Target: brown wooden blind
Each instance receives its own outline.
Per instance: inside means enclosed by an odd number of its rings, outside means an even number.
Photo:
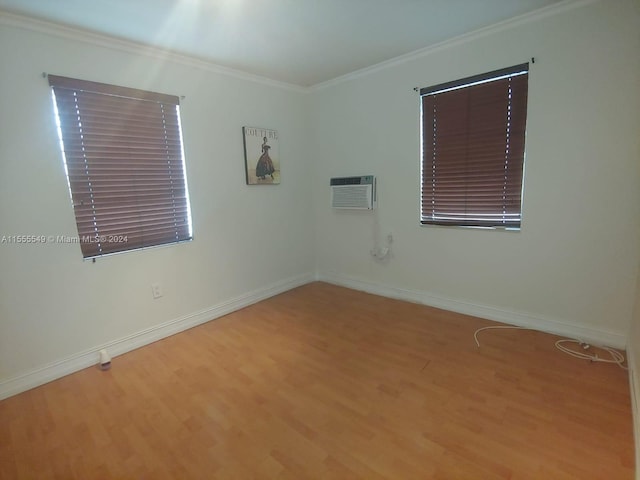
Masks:
[[[49,75],[49,82],[53,89],[57,109],[67,173],[82,253],[85,258],[192,239],[186,179],[182,150],[178,97],[115,86]]]
[[[528,79],[528,63],[506,69],[421,90],[422,100],[422,173],[421,224],[519,228],[521,224],[521,204],[524,161]]]

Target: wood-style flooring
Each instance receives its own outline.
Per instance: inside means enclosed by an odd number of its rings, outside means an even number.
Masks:
[[[113,359],[111,370],[87,369],[0,402],[0,479],[296,479],[607,479],[632,479],[635,465],[628,374],[616,365],[592,363],[565,355],[554,348],[555,336],[526,330],[496,330],[480,332],[481,348],[475,347],[473,331],[493,322],[315,282]]]

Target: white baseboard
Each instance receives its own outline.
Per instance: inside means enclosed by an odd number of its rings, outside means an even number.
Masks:
[[[319,272],[296,276],[247,293],[198,312],[195,312],[136,333],[89,349],[0,382],[0,400],[14,395],[99,363],[99,350],[106,349],[114,357],[209,321],[273,296],[316,280],[322,281],[382,296],[399,299],[518,326],[522,326],[586,341],[595,345],[606,345],[618,348],[626,348],[626,336],[617,333],[578,326],[538,317],[528,314],[475,304],[418,291],[403,289],[357,279],[334,273]],[[634,384],[640,389],[640,382],[634,378]],[[635,394],[640,401],[640,392],[631,391]]]
[[[310,273],[289,278],[239,296],[213,306],[138,332],[123,338],[106,343],[30,371],[15,377],[0,382],[0,400],[12,396],[99,363],[99,353],[100,349],[106,349],[112,358],[225,315],[260,301],[316,280],[315,275]]]
[[[619,333],[571,324],[557,320],[539,317],[532,314],[508,310],[484,305],[480,305],[425,292],[398,288],[329,272],[319,272],[316,277],[318,280],[378,295],[426,305],[446,310],[517,326],[524,327],[584,341],[594,345],[607,346],[622,349],[626,347],[627,337]]]
[[[640,371],[638,364],[637,364],[634,350],[630,345],[627,349],[627,360],[631,398],[631,404],[633,423],[635,454],[635,476],[636,480],[640,480],[640,411],[638,408],[638,402],[640,402],[640,380],[636,372]]]
[[[595,345],[603,345],[626,350],[632,408],[635,450],[635,480],[640,480],[640,378],[636,372],[640,372],[640,365],[636,363],[635,353],[631,347],[627,345],[627,337],[621,334],[604,330],[570,324],[561,321],[544,318],[527,313],[518,312],[466,302],[424,292],[393,287],[342,275],[335,273],[320,272],[316,274],[316,280],[330,283],[382,296],[404,300],[512,325],[535,329],[540,331],[582,340]]]

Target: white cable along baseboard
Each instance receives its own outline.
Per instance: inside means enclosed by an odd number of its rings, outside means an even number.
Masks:
[[[88,367],[99,364],[99,350],[105,349],[114,357],[188,329],[315,280],[323,281],[374,294],[421,304],[518,326],[526,327],[589,342],[595,345],[605,345],[617,348],[626,348],[626,337],[620,334],[562,323],[547,319],[538,318],[531,315],[463,302],[422,292],[397,288],[352,278],[334,273],[323,272],[315,275],[311,273],[297,276],[280,281],[229,300],[201,311],[192,313],[139,332],[126,337],[102,344],[0,382],[0,400],[49,382]]]
[[[516,326],[524,327],[574,339],[578,339],[599,346],[607,346],[620,349],[626,349],[627,336],[614,332],[571,324],[558,320],[539,317],[531,314],[471,303],[444,297],[425,292],[398,288],[346,276],[332,272],[322,272],[317,275],[318,280],[382,296],[404,300],[450,311]]]

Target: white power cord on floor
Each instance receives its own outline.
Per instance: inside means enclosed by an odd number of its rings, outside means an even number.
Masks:
[[[483,327],[476,330],[474,334],[474,339],[477,346],[477,347],[481,347],[477,336],[479,332],[486,330],[493,329],[513,329],[534,330],[529,328],[524,327],[512,326],[486,326],[488,327]]]
[[[612,348],[604,346],[600,346],[599,348],[607,352],[612,357],[609,359],[600,357],[596,354],[591,354],[573,350],[566,347],[564,344],[569,343],[575,343],[582,347],[584,350],[588,350],[590,346],[580,341],[568,339],[563,339],[555,342],[555,346],[561,351],[577,358],[590,360],[594,362],[611,363],[617,364],[621,368],[627,370],[627,367],[623,365],[625,358],[623,354]]]
[[[625,358],[623,354],[612,348],[604,346],[598,347],[609,354],[612,358],[604,358],[600,357],[596,354],[586,353],[591,347],[587,344],[578,340],[568,339],[562,339],[555,342],[556,348],[561,351],[576,358],[589,360],[593,362],[610,363],[617,364],[620,368],[627,370],[627,366],[624,366]],[[494,329],[511,329],[536,330],[531,328],[514,326],[489,326],[477,329],[474,333],[474,339],[477,347],[481,347],[478,338],[478,333],[485,330]],[[569,343],[573,343],[581,347],[585,352],[576,351],[564,346]]]

